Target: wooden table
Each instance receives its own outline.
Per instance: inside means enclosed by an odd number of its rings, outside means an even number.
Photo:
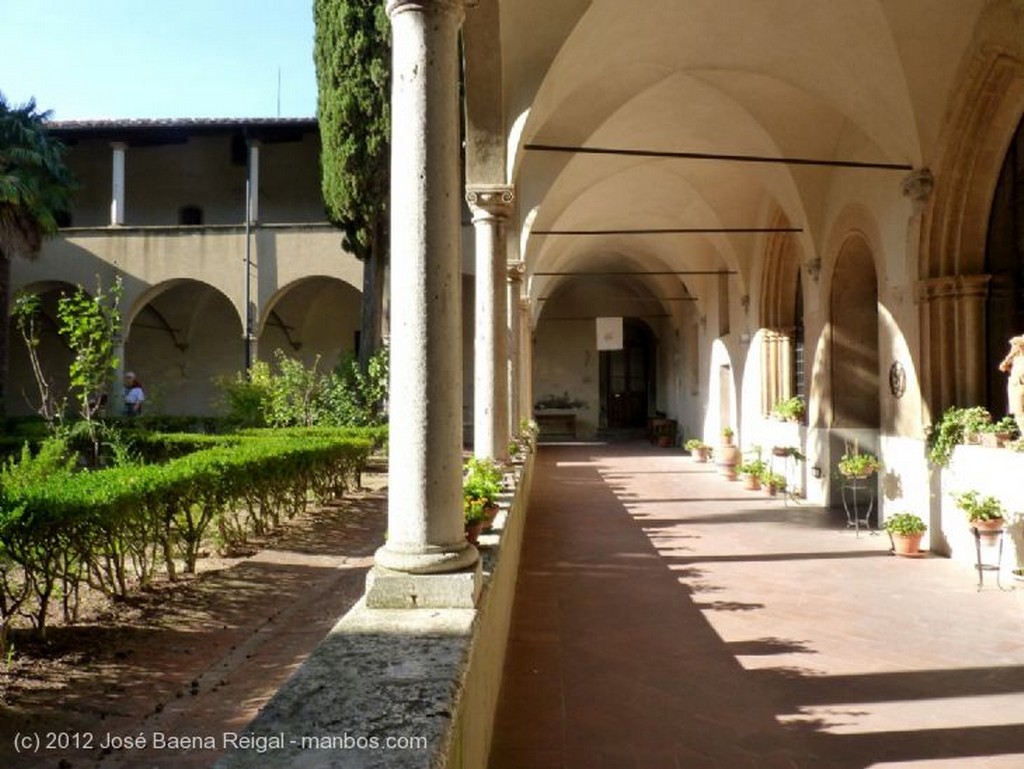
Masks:
[[[535,411],[534,417],[539,429],[539,437],[545,437],[576,438],[576,414],[575,410],[553,409]]]

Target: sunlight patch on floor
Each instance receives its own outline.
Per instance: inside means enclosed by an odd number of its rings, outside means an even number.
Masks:
[[[899,732],[912,732],[939,729],[963,729],[996,726],[1024,725],[1024,700],[1019,692],[1010,694],[865,703],[861,702],[801,707],[798,713],[777,716],[782,725],[812,725],[822,732],[839,735],[861,734],[892,731],[893,724],[899,724]]]

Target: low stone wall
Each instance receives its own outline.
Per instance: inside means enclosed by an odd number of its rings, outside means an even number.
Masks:
[[[481,769],[487,765],[511,616],[533,466],[532,452],[520,471],[514,491],[503,502],[493,533],[481,536],[484,586],[476,609],[368,609],[362,601],[346,614],[239,738],[238,746],[215,764],[219,769],[322,768],[367,769]]]
[[[938,474],[937,485],[932,490],[934,508],[938,510],[939,530],[933,533],[931,548],[965,564],[975,564],[977,557],[975,541],[963,512],[956,507],[952,494],[973,489],[984,495],[993,495],[1002,502],[1007,513],[1001,565],[1005,576],[1012,570],[1024,567],[1024,482],[1024,453],[972,445],[957,446],[948,467]],[[984,553],[982,559],[989,563],[993,560],[994,553]]]

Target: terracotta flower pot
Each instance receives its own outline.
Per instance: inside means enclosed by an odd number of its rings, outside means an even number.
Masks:
[[[721,475],[729,480],[736,480],[737,476],[736,469],[739,463],[740,457],[740,452],[737,446],[731,445],[723,445],[716,454],[718,458],[716,462]]]
[[[912,534],[891,534],[894,554],[904,556],[919,556],[921,553],[920,548],[920,544],[923,537],[923,532]]]

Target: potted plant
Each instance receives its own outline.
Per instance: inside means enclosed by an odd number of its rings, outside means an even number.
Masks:
[[[863,479],[868,477],[878,471],[881,466],[879,460],[873,455],[869,453],[861,453],[856,448],[851,452],[844,454],[838,463],[838,469],[841,475],[848,478]]]
[[[946,467],[956,446],[968,442],[981,432],[983,426],[991,423],[991,416],[985,408],[980,406],[963,408],[954,406],[947,409],[939,420],[929,428],[927,437],[928,459],[937,467]]]
[[[787,487],[787,480],[784,474],[772,472],[769,470],[762,475],[761,482],[762,486],[766,491],[769,496],[775,496],[780,491],[784,492]]]
[[[717,453],[718,457],[716,461],[720,474],[728,480],[736,480],[737,476],[737,466],[740,462],[741,455],[739,449],[734,445],[733,441],[734,433],[731,427],[726,426],[721,430],[722,444]]]
[[[761,446],[755,446],[750,452],[751,458],[743,462],[738,466],[737,471],[743,476],[744,486],[748,490],[760,490],[761,486],[761,479],[768,469],[766,462],[761,458]]]
[[[995,422],[990,421],[981,425],[979,429],[980,442],[984,446],[992,448],[1001,448],[1011,441],[1016,433],[1017,429],[1016,421],[1013,417],[1007,416]]]
[[[463,482],[463,489],[464,507],[468,517],[470,502],[482,504],[483,528],[488,528],[498,511],[497,498],[502,490],[502,469],[493,459],[472,457],[466,461]]]
[[[691,438],[685,443],[685,447],[691,454],[695,462],[706,463],[710,452],[710,447],[701,440],[697,438]]]
[[[956,506],[966,514],[970,526],[983,535],[993,536],[1003,528],[1005,520],[1005,509],[1000,500],[990,495],[982,495],[975,489],[962,492],[952,493]]]
[[[743,480],[744,488],[751,490],[760,490],[761,486],[760,480],[764,469],[764,462],[761,460],[751,460],[740,464],[736,471],[742,476]]]
[[[897,555],[906,556],[921,556],[920,543],[927,528],[923,520],[914,513],[900,512],[887,517],[884,523],[884,527],[889,534],[892,545],[892,552]]]
[[[773,408],[771,414],[776,418],[783,421],[796,422],[800,422],[803,418],[806,411],[806,405],[801,395],[778,401]]]
[[[464,496],[464,520],[466,539],[474,545],[478,544],[479,535],[483,529],[487,521],[487,515],[485,511],[487,506],[487,502],[484,498],[468,497]]]

